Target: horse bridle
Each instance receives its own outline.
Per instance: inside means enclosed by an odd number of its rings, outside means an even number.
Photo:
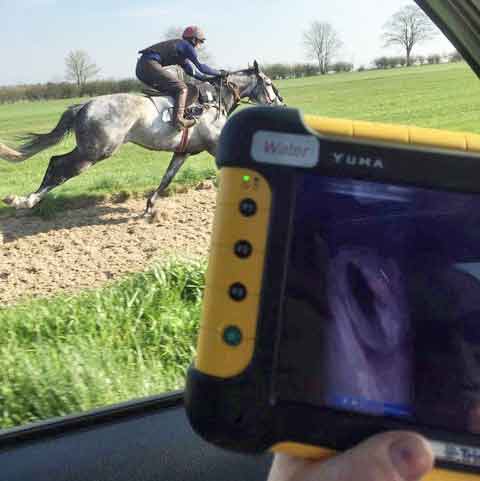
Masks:
[[[238,107],[241,102],[240,91],[238,86],[234,83],[228,80],[228,76],[225,81],[225,86],[233,93],[234,97],[234,103],[232,107],[228,112],[225,109],[225,114],[228,116]],[[219,91],[218,100],[217,115],[215,121],[218,120],[222,111],[222,91],[224,86],[222,78],[219,83]]]
[[[257,78],[259,81],[256,86],[252,89],[248,95],[248,100],[244,101],[241,96],[239,87],[233,82],[229,81],[227,76],[225,83],[225,86],[230,89],[234,96],[234,103],[231,109],[226,113],[228,117],[230,115],[239,107],[240,104],[254,104],[253,97],[253,92],[261,85],[269,106],[275,102],[275,98],[272,99],[269,91],[265,84],[265,78],[259,73],[257,73]],[[221,103],[223,82],[221,79],[220,85],[217,119],[218,120],[221,110]],[[279,100],[283,103],[283,99],[275,85],[274,85],[272,81],[271,86],[274,93]]]
[[[257,77],[259,80],[254,90],[261,84],[262,89],[265,96],[267,100],[269,105],[273,104],[275,102],[275,98],[272,99],[269,90],[266,85],[266,81],[265,77],[263,73],[257,73]],[[270,85],[271,86],[274,93],[276,97],[277,98],[282,102],[284,101],[275,85],[274,85],[272,81]]]

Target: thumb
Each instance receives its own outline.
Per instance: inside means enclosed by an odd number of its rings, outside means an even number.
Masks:
[[[364,481],[418,481],[433,468],[434,456],[431,448],[427,441],[417,434],[399,431],[385,433],[375,436],[354,448],[324,463],[307,463],[291,477],[291,481],[356,481],[360,479]]]

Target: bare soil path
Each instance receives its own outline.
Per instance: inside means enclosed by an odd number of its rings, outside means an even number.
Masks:
[[[203,256],[207,254],[212,226],[216,192],[212,185],[206,184],[199,189],[160,199],[158,203],[159,217],[151,224],[140,216],[145,206],[145,199],[130,199],[122,203],[105,202],[90,207],[68,210],[60,213],[51,221],[32,216],[0,218],[0,306],[16,303],[25,297],[46,297],[61,292],[73,293],[88,288],[100,287],[129,273],[143,271],[154,262],[171,255],[187,257]]]

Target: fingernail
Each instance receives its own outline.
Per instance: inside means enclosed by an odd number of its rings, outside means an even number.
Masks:
[[[390,448],[390,454],[392,463],[394,467],[403,480],[408,481],[417,480],[427,473],[431,467],[432,461],[432,457],[425,442],[420,438],[411,436],[407,439],[402,439],[393,443]]]

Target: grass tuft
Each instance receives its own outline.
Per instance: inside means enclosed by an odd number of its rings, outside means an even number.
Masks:
[[[39,300],[10,308],[0,309],[0,321],[2,328],[0,335],[0,428],[6,428],[37,420],[74,413],[110,404],[163,392],[183,386],[185,372],[192,360],[200,315],[200,305],[204,284],[205,262],[201,260],[182,261],[170,260],[145,273],[132,276],[107,288],[70,297],[62,296],[47,300]]]
[[[182,170],[180,171],[175,181],[176,184],[187,187],[193,187],[205,180],[211,180],[216,182],[217,178],[217,170],[214,168],[195,168],[191,166],[187,166]]]

